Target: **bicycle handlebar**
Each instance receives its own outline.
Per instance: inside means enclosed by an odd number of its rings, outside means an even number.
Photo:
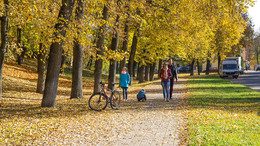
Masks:
[[[113,82],[110,84],[114,85],[118,84]],[[106,85],[101,81],[100,84],[102,85]]]

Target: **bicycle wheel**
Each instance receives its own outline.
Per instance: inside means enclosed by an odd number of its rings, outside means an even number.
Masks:
[[[111,108],[114,109],[118,109],[119,107],[120,102],[121,100],[120,93],[119,92],[115,90],[116,91],[113,91],[110,101]]]
[[[89,99],[89,106],[92,110],[99,111],[103,110],[107,107],[108,101],[108,100],[107,96],[102,93],[96,93],[92,95]]]

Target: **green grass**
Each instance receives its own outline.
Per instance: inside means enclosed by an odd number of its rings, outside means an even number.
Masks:
[[[194,77],[188,81],[189,93],[190,93],[188,101],[189,107],[189,112],[188,127],[189,131],[188,136],[188,141],[189,145],[260,145],[260,111],[259,107],[260,99],[260,92],[255,91],[247,87],[238,84],[234,84],[227,80],[222,79],[216,76],[202,76],[200,77]]]

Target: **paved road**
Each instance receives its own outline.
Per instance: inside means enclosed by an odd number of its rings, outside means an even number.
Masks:
[[[234,83],[236,83],[244,85],[250,87],[252,89],[256,90],[260,92],[260,71],[255,71],[251,70],[249,71],[245,71],[245,74],[239,76],[239,77],[236,81],[235,79],[231,81]]]

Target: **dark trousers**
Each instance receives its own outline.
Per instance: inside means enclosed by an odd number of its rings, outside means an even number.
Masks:
[[[170,98],[172,98],[173,90],[174,83],[174,79],[171,79],[170,82]]]
[[[139,101],[143,99],[146,101],[146,95],[143,95],[145,96],[141,98],[137,98],[138,100]]]
[[[127,99],[127,87],[121,87],[123,90],[123,99]]]

